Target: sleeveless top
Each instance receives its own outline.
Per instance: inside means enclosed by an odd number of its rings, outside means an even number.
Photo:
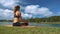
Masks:
[[[15,14],[14,15],[14,18],[18,18],[20,17]]]

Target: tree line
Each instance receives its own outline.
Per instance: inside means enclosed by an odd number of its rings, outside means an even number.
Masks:
[[[25,20],[28,20],[28,22],[60,22],[60,16],[51,16],[53,17],[43,18],[30,18]],[[13,22],[13,20],[0,20],[0,22]]]
[[[60,16],[51,16],[53,17],[43,18],[32,18],[28,19],[30,23],[31,22],[60,22]]]

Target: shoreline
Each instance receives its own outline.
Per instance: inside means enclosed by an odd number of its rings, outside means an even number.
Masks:
[[[42,27],[40,26],[19,26],[7,25],[0,25],[1,26],[12,27],[25,27],[23,28],[28,27],[28,28],[31,27]]]

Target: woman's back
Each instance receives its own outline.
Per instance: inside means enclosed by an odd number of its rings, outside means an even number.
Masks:
[[[20,19],[21,15],[20,11],[16,11],[18,12],[14,13],[14,23],[19,22],[19,21],[21,18]]]

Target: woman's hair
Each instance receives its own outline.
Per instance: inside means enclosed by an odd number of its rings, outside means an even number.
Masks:
[[[20,10],[20,6],[15,6],[14,9],[14,13],[16,13],[16,11]]]

